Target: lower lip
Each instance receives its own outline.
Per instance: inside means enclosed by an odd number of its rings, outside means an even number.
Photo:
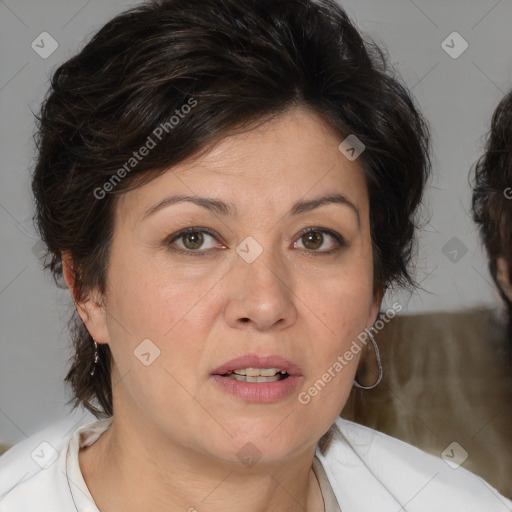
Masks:
[[[265,403],[269,403],[281,400],[290,395],[298,386],[303,376],[290,376],[287,378],[279,381],[263,383],[251,383],[238,381],[232,378],[226,377],[219,375],[213,375],[212,378],[223,390],[248,402]]]

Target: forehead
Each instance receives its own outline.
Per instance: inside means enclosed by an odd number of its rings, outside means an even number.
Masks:
[[[148,183],[121,196],[119,207],[126,214],[132,212],[138,215],[172,192],[180,194],[219,197],[234,205],[233,213],[254,215],[257,210],[263,208],[268,212],[285,204],[292,204],[301,198],[305,199],[338,192],[351,199],[364,212],[368,202],[365,177],[358,160],[350,161],[337,149],[343,138],[318,115],[304,109],[295,109],[253,129],[223,138],[201,155],[180,163]]]

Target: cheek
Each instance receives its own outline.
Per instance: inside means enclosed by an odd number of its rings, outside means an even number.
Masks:
[[[186,275],[179,268],[167,267],[160,264],[156,258],[145,257],[144,253],[131,254],[126,252],[121,258],[118,251],[113,254],[113,262],[109,276],[109,306],[127,325],[128,330],[143,336],[151,334],[160,338],[179,322],[198,300],[201,286],[199,282]]]
[[[326,312],[326,322],[339,340],[345,338],[347,334],[358,333],[366,327],[373,303],[373,270],[371,262],[366,258],[355,258],[342,267],[329,279],[325,280],[322,292],[312,299],[312,304],[322,304],[322,310]]]
[[[323,310],[321,327],[315,333],[312,329],[311,336],[314,340],[314,349],[310,355],[310,361],[314,361],[312,374],[315,378],[319,378],[330,369],[336,373],[336,381],[340,383],[346,381],[349,386],[352,379],[351,374],[356,371],[361,351],[351,349],[358,340],[358,336],[363,332],[367,325],[371,296],[365,289],[361,289],[359,294],[354,293],[352,288],[350,293],[339,293],[330,295],[316,301],[317,305],[323,304]],[[333,365],[345,354],[349,355],[342,361],[343,369],[339,368],[332,370]],[[331,386],[331,392],[335,388]]]
[[[208,337],[214,313],[213,303],[215,282],[211,273],[199,272],[195,276],[178,268],[167,268],[148,259],[126,258],[122,259],[118,258],[109,275],[108,309],[110,314],[108,325],[111,347],[117,365],[121,373],[134,366],[139,370],[139,365],[133,356],[144,350],[147,345],[149,352],[160,352],[157,360],[158,364],[173,371],[194,363],[200,355],[203,343]],[[150,340],[157,348],[153,348],[150,342],[144,340]]]
[[[326,387],[330,388],[321,394],[332,395],[332,400],[337,400],[342,395],[348,394],[362,351],[357,349],[360,344],[358,337],[367,327],[373,304],[373,281],[372,276],[373,268],[368,251],[365,257],[353,257],[342,267],[328,279],[323,281],[323,286],[317,286],[313,294],[311,285],[309,295],[305,295],[306,287],[302,294],[307,297],[307,305],[312,309],[311,319],[305,321],[310,327],[311,337],[314,342],[314,348],[309,355],[314,364],[312,373],[315,380],[321,378],[329,369],[335,377],[330,380],[337,383]],[[340,368],[339,356],[343,357]],[[362,256],[360,251],[354,256]],[[325,375],[325,380],[329,380],[329,376]]]
[[[190,396],[184,390],[190,383],[190,368],[195,368],[207,335],[208,312],[200,299],[204,294],[203,288],[198,282],[176,278],[175,274],[153,268],[149,262],[119,261],[110,274],[109,310],[110,314],[108,325],[111,349],[115,363],[115,379],[123,382],[118,388],[118,399],[126,403],[134,403],[144,411],[159,410],[163,405],[181,409],[189,407]]]

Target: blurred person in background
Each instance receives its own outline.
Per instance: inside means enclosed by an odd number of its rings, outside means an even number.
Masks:
[[[434,454],[450,454],[453,446],[459,451],[463,466],[482,476],[508,497],[512,497],[512,359],[512,91],[501,100],[493,115],[484,153],[476,163],[473,174],[472,215],[481,235],[488,258],[489,270],[496,287],[499,308],[482,307],[448,313],[440,312],[396,316],[376,335],[386,371],[381,385],[363,395],[355,388],[343,413],[345,417],[399,438]],[[366,371],[377,372],[375,365]]]

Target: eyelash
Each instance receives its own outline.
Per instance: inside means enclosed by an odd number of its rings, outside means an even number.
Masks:
[[[217,239],[218,235],[212,230],[208,228],[194,227],[190,228],[186,228],[170,236],[165,243],[168,249],[172,252],[189,256],[207,256],[211,254],[211,249],[200,251],[187,250],[179,248],[170,247],[172,243],[181,238],[186,234],[191,233],[206,233]],[[300,232],[297,237],[297,242],[306,234],[310,232],[315,232],[330,235],[337,242],[337,247],[328,251],[319,251],[304,249],[303,251],[314,257],[333,254],[347,246],[345,239],[337,233],[328,229],[317,227],[309,227]]]

